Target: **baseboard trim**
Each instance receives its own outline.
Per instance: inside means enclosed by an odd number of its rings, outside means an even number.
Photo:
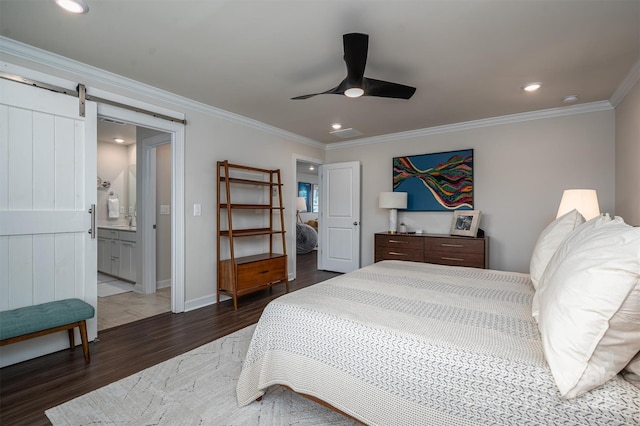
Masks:
[[[168,280],[157,281],[156,284],[156,289],[166,288],[167,287],[171,287],[172,283],[171,279],[166,279]]]

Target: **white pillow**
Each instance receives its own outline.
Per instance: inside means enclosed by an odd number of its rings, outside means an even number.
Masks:
[[[640,388],[640,353],[638,353],[631,361],[626,367],[623,373],[623,378],[635,386]]]
[[[564,398],[574,398],[604,383],[623,369],[640,350],[640,333],[637,328],[640,323],[640,228],[634,228],[624,223],[620,217],[585,232],[577,233],[571,240],[563,242],[547,267],[542,281],[545,285],[539,292],[540,309],[538,318],[545,356],[561,394]],[[549,271],[557,256],[563,259]]]
[[[630,372],[640,376],[640,351],[629,363],[626,367],[625,369]]]
[[[538,282],[537,290],[532,299],[532,316],[538,321],[540,305],[540,294],[547,285],[550,278],[572,248],[576,246],[595,229],[611,221],[609,214],[595,217],[590,220],[579,225],[572,231],[566,235],[552,255],[545,268],[543,273]]]
[[[540,234],[534,248],[530,262],[530,275],[532,283],[537,290],[539,281],[549,261],[565,237],[578,226],[585,222],[584,217],[575,209],[574,209],[551,222]]]

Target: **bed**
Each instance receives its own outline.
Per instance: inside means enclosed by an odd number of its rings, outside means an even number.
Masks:
[[[237,401],[242,407],[259,398],[270,385],[282,385],[327,405],[366,424],[439,425],[538,424],[621,425],[640,424],[640,389],[618,375],[596,389],[574,399],[562,399],[544,355],[541,336],[531,310],[534,288],[528,274],[397,261],[384,261],[280,297],[267,306],[256,328],[237,385]]]

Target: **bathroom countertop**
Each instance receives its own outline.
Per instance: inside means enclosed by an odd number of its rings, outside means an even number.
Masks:
[[[136,232],[136,228],[135,226],[121,225],[98,225],[97,228],[102,229],[106,229],[124,231]]]

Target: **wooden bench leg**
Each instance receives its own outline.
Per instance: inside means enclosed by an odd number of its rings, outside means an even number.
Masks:
[[[79,323],[79,327],[81,338],[83,350],[85,361],[86,364],[90,363],[89,343],[88,340],[87,334],[86,321],[84,320]],[[70,330],[71,332],[74,330]]]
[[[75,346],[75,340],[74,329],[73,327],[68,329],[69,342],[71,351],[72,350],[74,350]]]

